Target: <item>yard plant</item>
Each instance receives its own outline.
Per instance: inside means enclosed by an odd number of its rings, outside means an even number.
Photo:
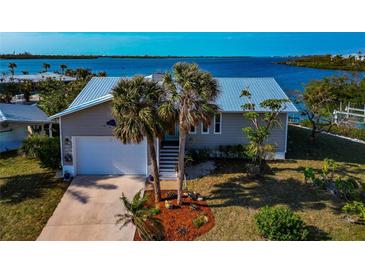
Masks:
[[[357,216],[358,220],[359,221],[364,223],[365,221],[365,206],[363,202],[357,201],[353,201],[345,204],[342,209],[344,212],[352,214]]]
[[[255,221],[258,228],[261,234],[266,238],[270,240],[295,241],[302,240],[306,240],[308,236],[309,232],[305,224],[298,215],[294,214],[289,208],[283,207],[271,207],[265,206],[259,210],[259,211],[255,216]]]
[[[40,162],[40,167],[47,168],[52,170],[56,170],[60,168],[60,142],[59,138],[45,136],[47,135],[32,134],[25,139],[22,144],[20,150],[26,157],[38,159]]]
[[[267,143],[267,139],[268,139],[274,126],[281,126],[281,125],[278,119],[279,114],[286,108],[285,103],[290,100],[284,99],[267,99],[260,103],[260,107],[269,110],[262,115],[256,111],[256,106],[252,103],[250,90],[244,89],[241,93],[241,97],[247,98],[248,102],[241,107],[245,111],[244,116],[251,121],[252,125],[253,126],[242,128],[250,143],[247,147],[247,152],[251,159],[251,166],[249,166],[249,173],[255,175],[262,172],[264,163],[267,158],[275,153],[276,149],[275,145]]]
[[[125,226],[130,223],[134,224],[136,227],[138,235],[140,236],[142,240],[161,240],[163,237],[163,232],[161,223],[159,219],[155,217],[156,213],[156,209],[147,206],[148,195],[143,195],[141,190],[136,193],[131,201],[122,193],[121,200],[123,204],[127,211],[127,213],[120,214],[116,215],[117,220],[115,224],[121,224],[121,229]]]

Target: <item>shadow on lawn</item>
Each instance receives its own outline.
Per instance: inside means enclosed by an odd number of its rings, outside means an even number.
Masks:
[[[313,210],[321,210],[328,206],[327,202],[334,203],[333,197],[329,194],[321,191],[292,178],[285,180],[278,181],[271,178],[261,178],[256,180],[250,179],[245,176],[238,176],[218,184],[214,185],[210,195],[205,199],[209,201],[209,207],[214,208],[221,208],[225,207],[238,206],[255,209],[267,206],[285,205],[295,211],[308,209]],[[328,233],[314,226],[306,226],[309,230],[309,240],[330,240],[331,238]],[[337,211],[336,206],[331,206],[332,210]]]
[[[360,143],[353,142],[348,140],[323,134],[318,135],[314,144],[309,144],[309,131],[304,129],[288,126],[288,147],[286,156],[288,159],[313,160],[322,160],[326,158],[330,158],[338,162],[343,162],[361,164],[365,164],[365,145]]]
[[[309,209],[313,209],[318,210],[323,209],[328,201],[333,202],[332,198],[329,194],[304,184],[300,181],[293,178],[278,181],[272,178],[268,178],[266,177],[254,180],[243,175],[243,176],[234,177],[222,183],[214,184],[211,194],[206,200],[210,200],[209,207],[218,207],[239,206],[257,209],[266,206],[285,205],[294,210]]]
[[[10,177],[0,178],[5,182],[0,185],[0,202],[12,204],[16,204],[28,199],[41,198],[43,195],[43,189],[59,188],[60,186],[53,178],[53,173],[35,173],[37,174],[25,175],[21,175]]]

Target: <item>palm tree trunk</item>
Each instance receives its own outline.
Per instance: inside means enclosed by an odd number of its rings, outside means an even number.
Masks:
[[[185,150],[186,138],[187,134],[185,130],[181,126],[179,129],[179,150],[178,169],[178,187],[177,204],[180,205],[182,204],[182,189],[184,177],[185,159]]]
[[[147,141],[149,146],[150,156],[152,164],[152,171],[154,180],[153,180],[155,203],[157,206],[161,199],[160,181],[159,178],[159,172],[157,162],[156,152],[155,145],[154,141],[152,136],[147,136]]]

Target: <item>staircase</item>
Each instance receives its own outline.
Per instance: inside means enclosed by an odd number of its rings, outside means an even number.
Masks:
[[[159,167],[160,179],[163,180],[176,180],[177,176],[176,170],[176,166],[178,161],[178,150],[179,148],[177,144],[162,144],[162,147],[160,148],[159,161]]]

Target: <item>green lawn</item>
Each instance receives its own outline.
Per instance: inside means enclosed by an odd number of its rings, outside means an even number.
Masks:
[[[365,184],[365,145],[355,143],[334,137],[323,135],[319,136],[316,145],[310,146],[307,141],[308,131],[299,128],[289,127],[287,160],[281,161],[274,161],[269,164],[274,173],[258,180],[248,179],[245,172],[245,162],[234,160],[217,162],[218,168],[214,174],[198,179],[189,181],[189,189],[200,193],[207,197],[207,201],[215,216],[216,226],[210,231],[198,239],[203,240],[262,240],[254,223],[254,215],[260,207],[267,205],[286,205],[299,214],[311,229],[311,240],[365,240],[365,226],[353,224],[344,221],[344,215],[340,209],[343,205],[343,201],[338,200],[328,193],[313,187],[304,183],[302,171],[306,166],[311,166],[317,169],[321,168],[323,159],[327,157],[336,160],[339,166],[338,173],[356,178]]]
[[[0,240],[35,240],[38,236],[60,200],[68,186],[68,184],[53,178],[55,172],[50,172],[39,167],[39,163],[35,160],[22,157],[13,152],[9,152],[0,154]]]

